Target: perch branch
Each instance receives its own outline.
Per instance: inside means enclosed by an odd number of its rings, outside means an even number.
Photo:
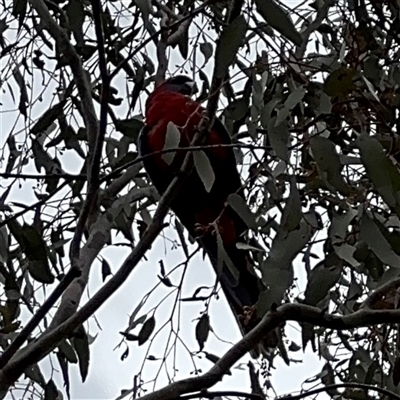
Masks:
[[[349,315],[342,316],[325,313],[319,308],[302,304],[284,304],[273,311],[266,314],[258,325],[225,353],[214,365],[209,371],[200,376],[181,380],[173,383],[150,394],[143,396],[140,400],[172,400],[179,399],[179,396],[203,390],[211,387],[217,383],[227,374],[234,364],[256,345],[265,335],[287,321],[307,322],[315,326],[321,326],[337,330],[353,329],[373,325],[388,323],[400,323],[400,310],[361,310]]]

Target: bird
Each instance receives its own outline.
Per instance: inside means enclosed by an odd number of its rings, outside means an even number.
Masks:
[[[230,136],[220,119],[216,118],[213,125],[204,135],[202,145],[203,150],[209,161],[215,177],[212,187],[207,190],[196,169],[192,169],[190,176],[184,181],[183,185],[172,202],[170,207],[192,237],[197,239],[211,261],[228,302],[243,334],[247,333],[254,325],[253,309],[259,298],[261,283],[251,264],[248,252],[237,247],[237,243],[243,242],[247,227],[244,221],[227,203],[228,196],[235,194],[244,198],[244,192],[232,147],[219,145],[231,145]],[[175,152],[173,160],[167,161],[161,152],[165,147],[167,132],[172,122],[179,131],[179,147],[189,147],[205,113],[202,105],[191,98],[197,90],[195,81],[185,75],[177,75],[167,80],[156,88],[148,97],[145,107],[145,124],[139,136],[139,154],[143,156],[144,167],[153,184],[161,195],[165,192],[172,180],[179,172],[186,154],[183,150]],[[218,236],[227,256],[222,263],[217,260],[221,253],[218,247]],[[213,145],[209,149],[206,145]]]

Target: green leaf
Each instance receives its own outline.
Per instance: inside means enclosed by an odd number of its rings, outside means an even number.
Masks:
[[[23,252],[28,260],[28,270],[32,277],[39,282],[44,283],[54,283],[54,277],[51,273],[48,262],[46,245],[43,239],[34,227],[26,224],[22,227],[17,221],[13,220],[8,222],[8,227],[11,233],[20,245]]]
[[[189,257],[189,252],[187,244],[185,238],[184,233],[184,229],[182,225],[177,218],[176,220],[175,218],[175,227],[182,246],[182,248],[184,252],[186,257]]]
[[[327,260],[320,263],[313,268],[309,276],[305,292],[305,303],[309,305],[315,306],[326,297],[329,291],[338,281],[341,275],[342,269],[341,263],[334,265]]]
[[[38,365],[36,364],[33,365],[24,370],[25,375],[32,380],[40,385],[40,386],[45,387],[46,383],[44,379],[43,375]]]
[[[143,325],[139,333],[139,341],[138,339],[139,346],[145,343],[150,337],[155,327],[155,319],[152,315]]]
[[[147,315],[148,314],[145,314],[143,315],[137,319],[129,323],[128,331],[129,329],[129,331],[135,328],[137,325],[142,324],[146,321]]]
[[[87,335],[83,326],[79,326],[78,330],[73,339],[73,346],[75,350],[78,357],[80,371],[82,382],[86,380],[88,372],[90,356],[89,346],[88,339]]]
[[[301,208],[301,201],[298,189],[294,178],[290,180],[290,188],[291,188],[289,197],[282,215],[281,225],[286,232],[290,232],[298,228],[300,222],[302,217]]]
[[[302,37],[296,29],[288,15],[274,0],[255,0],[256,5],[258,10],[262,16],[269,25],[295,44],[296,46],[300,46],[302,42]]]
[[[290,137],[286,121],[278,125],[277,126],[276,121],[277,117],[272,117],[268,122],[267,127],[268,137],[270,141],[272,147],[276,155],[283,161],[288,162],[289,160],[288,142]]]
[[[345,98],[349,94],[357,89],[354,80],[357,74],[356,70],[352,68],[341,67],[330,74],[327,78],[325,82],[325,92],[330,96],[336,96],[340,98]]]
[[[124,156],[115,163],[112,169],[114,170],[118,168],[125,167],[123,166],[130,165],[138,156],[139,155],[135,152],[127,152]]]
[[[61,353],[56,353],[57,357],[63,377],[65,390],[68,397],[69,399],[70,397],[70,383],[69,376],[68,363]]]
[[[168,122],[165,138],[165,141],[163,149],[164,151],[177,148],[179,145],[181,137],[181,133],[175,124],[172,121]],[[165,163],[169,165],[172,163],[174,158],[176,154],[176,152],[170,152],[162,154],[161,158],[165,161]]]
[[[306,90],[304,86],[300,86],[291,92],[285,102],[283,108],[279,110],[276,120],[275,124],[280,125],[287,118],[294,107],[301,102],[301,101],[304,97],[306,92]]]
[[[151,2],[148,0],[134,0],[134,2],[139,9],[140,9],[145,25],[147,25],[147,23],[149,20],[149,16],[152,11],[152,9]]]
[[[59,394],[56,386],[53,380],[49,380],[44,389],[44,400],[58,400],[59,398]]]
[[[107,276],[111,275],[111,269],[109,264],[103,257],[102,264],[102,281],[104,282]]]
[[[228,203],[242,219],[251,230],[257,231],[258,227],[254,215],[251,211],[243,197],[235,193],[229,195],[227,201]]]
[[[67,101],[61,101],[44,112],[40,118],[39,118],[31,129],[31,133],[35,135],[46,131],[55,120],[62,114],[63,108],[66,102]]]
[[[315,213],[310,212],[303,215],[298,228],[288,233],[282,229],[274,238],[267,259],[261,266],[262,279],[265,285],[269,288],[264,294],[262,300],[259,301],[259,307],[256,311],[261,315],[269,311],[272,304],[275,303],[279,304],[282,300],[284,294],[293,282],[294,277],[292,264],[297,255],[303,250],[305,246],[313,236],[318,225],[317,217]]]
[[[19,69],[19,65],[16,65],[12,72],[14,78],[20,90],[19,110],[26,119],[27,115],[27,105],[29,101],[28,94],[26,87],[26,84],[23,76]]]
[[[82,48],[84,44],[83,25],[85,17],[85,12],[82,0],[70,0],[68,4],[65,8],[65,11],[68,17],[71,31],[72,30],[73,34],[78,46]]]
[[[365,167],[367,175],[372,182],[376,190],[389,207],[394,210],[400,218],[400,202],[399,198],[400,186],[400,173],[389,157],[387,157],[382,146],[376,138],[362,135],[356,140],[356,144],[360,150],[361,160]]]
[[[349,210],[341,214],[334,211],[332,212],[331,223],[328,232],[328,234],[336,254],[343,260],[348,262],[354,266],[358,266],[359,262],[352,256],[357,248],[346,243],[348,228],[351,221],[355,218],[358,213],[356,209],[350,208]]]
[[[245,117],[246,113],[248,112],[249,106],[249,99],[244,97],[240,97],[232,101],[225,110],[224,113],[225,116],[230,118],[234,121],[237,121]]]
[[[332,104],[330,96],[329,96],[323,91],[322,91],[318,94],[320,94],[319,103],[315,111],[316,111],[316,116],[318,116],[322,114],[331,114],[332,110]]]
[[[13,16],[18,17],[18,29],[19,31],[21,27],[26,15],[27,7],[28,0],[14,0],[13,3],[13,8],[12,12]]]
[[[310,139],[310,146],[313,158],[316,161],[320,177],[329,190],[333,191],[337,190],[344,195],[349,195],[349,188],[343,178],[341,173],[343,166],[341,163],[340,158],[336,151],[334,143],[328,139],[321,136],[316,136]]]
[[[9,248],[9,240],[7,228],[4,224],[0,229],[0,261],[4,264],[6,264],[8,260]],[[0,218],[0,222],[2,221]]]
[[[203,314],[200,318],[196,326],[195,332],[196,336],[196,339],[199,345],[200,349],[200,351],[204,349],[204,345],[208,337],[208,335],[210,331],[210,325],[209,318],[208,314]]]
[[[178,48],[183,59],[187,59],[188,58],[189,44],[189,37],[188,26],[183,33],[180,35],[179,34],[178,43]]]
[[[202,44],[201,42],[199,48],[205,59],[203,66],[207,64],[213,53],[213,47],[211,43],[207,42],[203,42]]]
[[[371,249],[382,262],[392,267],[396,268],[400,268],[400,258],[393,250],[389,243],[384,236],[381,231],[373,220],[365,213],[361,219],[360,228],[360,239],[364,241]]]
[[[215,179],[215,175],[210,161],[206,153],[202,150],[198,150],[200,151],[195,151],[193,155],[195,168],[207,192],[210,192],[214,183]]]
[[[117,131],[121,133],[126,137],[133,140],[131,141],[135,143],[136,143],[138,139],[140,133],[144,126],[144,122],[136,118],[128,118],[130,119],[118,120],[116,122],[115,127]]]
[[[247,29],[247,24],[243,15],[240,15],[229,25],[224,29],[218,41],[215,56],[215,71],[214,73],[216,78],[224,78],[228,68],[233,64],[238,51],[243,42]]]
[[[59,344],[58,348],[59,350],[63,355],[67,361],[74,364],[78,363],[78,359],[73,347],[66,341],[68,340],[64,340]]]

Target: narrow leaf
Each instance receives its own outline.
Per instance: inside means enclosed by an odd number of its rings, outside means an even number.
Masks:
[[[364,241],[372,250],[381,261],[386,264],[394,268],[400,268],[400,257],[393,250],[391,246],[382,233],[374,221],[366,214],[364,214],[361,220],[360,227],[360,239]]]
[[[210,192],[214,183],[215,179],[215,175],[212,166],[208,157],[204,151],[200,150],[199,151],[195,151],[193,155],[195,167],[200,178],[204,185],[206,192]]]
[[[208,337],[208,336],[210,329],[209,317],[208,314],[203,314],[200,318],[196,326],[196,332],[195,330],[196,338],[200,348],[200,352],[204,347],[204,345]]]
[[[65,101],[61,101],[61,102],[53,106],[49,109],[45,111],[42,115],[36,122],[32,128],[31,131],[32,134],[36,135],[47,130],[50,126],[61,114],[63,110],[64,104],[65,106]]]
[[[371,180],[376,190],[389,207],[393,209],[399,217],[400,215],[400,201],[398,195],[400,191],[400,173],[389,157],[385,154],[382,146],[376,138],[366,136],[362,135],[357,139],[356,143],[360,150],[361,158],[362,162],[364,165],[368,176]]]
[[[201,43],[199,47],[201,52],[203,55],[205,59],[203,66],[204,65],[205,65],[211,57],[213,52],[213,48],[212,44],[208,42],[203,42],[205,43]]]
[[[230,195],[227,199],[228,203],[242,219],[247,225],[251,230],[257,231],[258,227],[254,216],[243,197],[235,193]]]
[[[215,58],[215,78],[223,78],[225,75],[229,66],[233,64],[237,53],[244,39],[247,29],[247,24],[243,15],[240,15],[229,25],[224,29],[219,39],[217,46]]]
[[[155,319],[152,315],[143,325],[139,333],[139,341],[138,339],[139,346],[143,344],[148,340],[152,333],[155,327]]]
[[[290,157],[289,156],[288,146],[290,134],[289,135],[288,127],[286,122],[282,122],[281,124],[277,124],[277,118],[273,117],[268,121],[267,126],[268,136],[272,147],[276,155],[283,161],[288,162]]]
[[[330,140],[321,136],[316,136],[310,139],[310,143],[312,155],[317,164],[320,177],[327,187],[328,189],[333,191],[337,190],[344,195],[349,195],[349,188],[344,179],[341,173],[343,167],[341,163],[340,158],[335,148],[334,143]]]
[[[302,216],[301,209],[301,201],[298,189],[296,183],[295,179],[291,179],[290,184],[290,194],[283,212],[281,225],[288,233],[298,228]]]
[[[78,330],[73,339],[73,345],[78,357],[80,371],[82,382],[86,380],[88,372],[90,356],[88,338],[83,326],[79,326]]]
[[[285,37],[291,41],[297,46],[300,46],[302,42],[302,37],[296,29],[288,15],[274,0],[255,0],[256,5],[258,10],[265,20],[271,27],[275,29]]]
[[[174,123],[170,121],[167,126],[167,130],[165,138],[165,141],[163,149],[164,151],[176,148],[179,146],[180,141],[181,137],[181,133],[177,127]],[[176,152],[170,152],[162,154],[162,159],[169,165],[171,164],[175,156]]]
[[[109,264],[103,257],[102,264],[102,278],[103,282],[104,282],[107,276],[111,275],[111,269]]]

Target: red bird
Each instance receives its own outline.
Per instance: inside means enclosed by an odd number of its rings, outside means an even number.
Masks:
[[[204,150],[209,160],[215,176],[212,188],[208,191],[194,168],[172,203],[171,208],[192,236],[199,237],[199,226],[203,235],[198,239],[210,258],[229,303],[244,332],[248,331],[250,327],[244,315],[259,300],[260,284],[248,260],[247,252],[237,249],[236,243],[243,241],[242,237],[247,228],[240,216],[226,203],[229,195],[235,193],[243,197],[243,191],[232,147],[214,147]],[[147,100],[146,107],[146,124],[139,138],[140,155],[146,155],[164,150],[168,125],[171,121],[180,131],[179,147],[188,147],[196,132],[204,113],[203,107],[189,97],[195,91],[195,82],[185,76],[177,76],[168,80],[154,90]],[[184,151],[176,153],[172,161],[168,164],[160,153],[144,159],[144,165],[147,172],[159,193],[163,194],[181,167],[185,155]],[[230,136],[221,122],[217,118],[210,131],[206,133],[203,145],[231,144]],[[232,262],[229,266],[224,262],[221,271],[217,270],[218,262],[217,257],[218,253],[217,236],[214,230],[216,225],[225,250]]]

